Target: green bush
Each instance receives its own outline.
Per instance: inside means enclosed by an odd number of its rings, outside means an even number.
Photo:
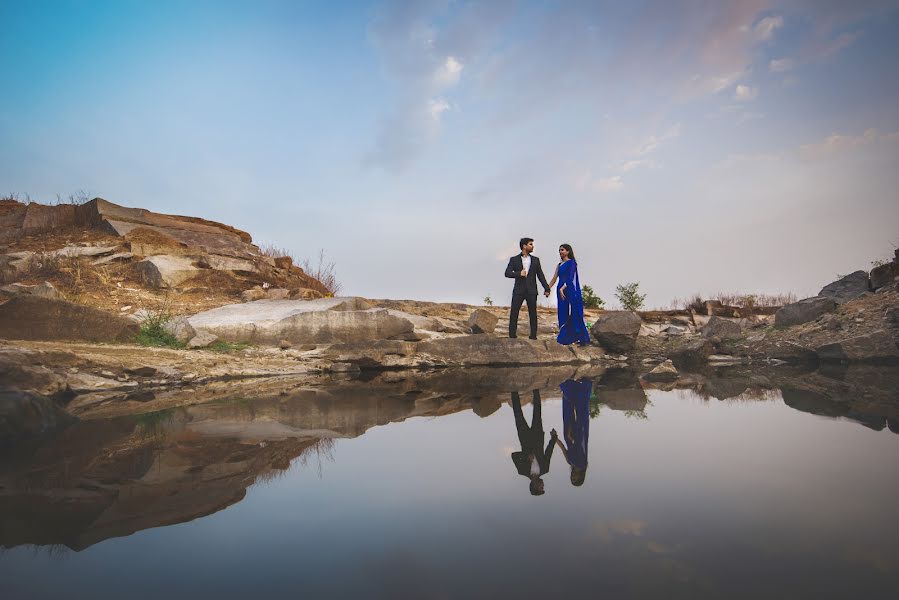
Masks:
[[[597,309],[604,308],[605,302],[600,297],[596,295],[592,287],[588,285],[584,285],[582,288],[582,295],[584,306],[584,308]]]
[[[166,298],[158,309],[145,309],[141,318],[140,330],[136,338],[137,343],[144,346],[157,347],[184,348],[185,344],[177,339],[172,333],[167,330],[166,326],[172,319],[172,315],[169,310],[168,298]]]
[[[616,287],[616,291],[615,295],[624,310],[636,311],[643,307],[646,295],[639,293],[639,282],[632,282],[625,284],[620,284]]]

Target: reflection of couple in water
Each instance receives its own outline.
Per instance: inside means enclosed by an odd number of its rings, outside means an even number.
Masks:
[[[530,491],[532,495],[541,495],[545,492],[542,478],[549,470],[553,450],[557,444],[571,467],[571,484],[577,486],[582,485],[585,480],[588,456],[587,451],[589,431],[589,401],[592,391],[592,382],[588,380],[572,380],[568,379],[560,385],[563,399],[563,435],[560,440],[555,429],[551,430],[549,443],[543,448],[545,435],[542,422],[541,398],[538,390],[532,390],[532,421],[529,427],[524,416],[520,398],[518,392],[512,392],[512,402],[519,439],[522,447],[521,451],[512,453],[511,457],[519,473],[530,479]]]

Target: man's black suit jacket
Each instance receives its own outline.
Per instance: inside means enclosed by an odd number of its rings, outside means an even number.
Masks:
[[[538,277],[546,292],[550,289],[542,270],[540,260],[535,255],[530,255],[531,261],[531,266],[526,277],[521,277],[521,272],[523,269],[523,255],[519,255],[511,257],[505,272],[505,277],[515,279],[513,295],[524,296],[536,296],[538,292],[536,282]]]

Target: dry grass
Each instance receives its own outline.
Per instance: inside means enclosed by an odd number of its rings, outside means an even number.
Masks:
[[[747,309],[779,307],[796,302],[798,299],[795,293],[790,292],[777,294],[751,294],[735,292],[718,292],[704,298],[698,293],[685,298],[676,298],[670,303],[673,309],[694,310],[699,311],[704,308],[704,302],[717,300],[724,305]]]
[[[319,252],[317,264],[313,265],[308,258],[302,260],[300,266],[306,274],[317,280],[327,289],[331,296],[338,296],[343,288],[342,284],[337,279],[334,261],[325,261],[325,253],[322,248]]]

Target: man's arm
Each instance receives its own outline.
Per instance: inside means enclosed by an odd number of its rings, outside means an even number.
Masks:
[[[505,277],[510,278],[515,278],[520,277],[520,270],[516,270],[514,264],[514,257],[511,257],[505,271]]]
[[[536,269],[537,267],[536,273],[538,278],[542,284],[546,293],[548,293],[551,289],[545,278],[539,259],[531,259],[537,262]]]

